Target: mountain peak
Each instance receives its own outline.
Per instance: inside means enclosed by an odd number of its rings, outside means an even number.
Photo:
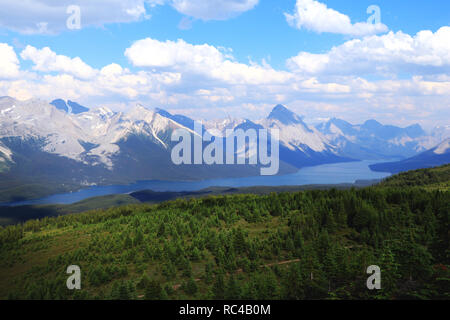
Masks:
[[[131,108],[128,112],[126,112],[127,117],[131,118],[135,120],[142,120],[149,117],[150,118],[152,118],[157,114],[140,104],[136,104],[135,106]]]
[[[286,125],[293,124],[303,124],[302,118],[284,106],[280,104],[274,108],[268,117],[268,119],[277,120]]]
[[[146,107],[141,104],[137,104],[130,110],[133,111],[146,111],[146,112],[150,111],[150,110],[146,108]]]
[[[290,112],[290,110],[288,108],[281,104],[276,105],[273,109],[272,112],[280,111],[284,112],[286,111]]]
[[[154,111],[156,113],[160,115],[170,119],[170,118],[174,116],[173,115],[167,111],[163,109],[159,108],[155,108]]]
[[[415,125],[408,126],[405,130],[408,136],[412,138],[415,138],[426,135],[426,133],[423,129],[419,124],[413,124]]]
[[[100,117],[104,119],[110,118],[113,117],[116,113],[107,107],[106,106],[102,106],[102,107],[92,110],[93,113],[98,115]]]
[[[187,116],[181,115],[175,114],[177,115],[173,115],[169,112],[163,109],[159,108],[155,108],[155,113],[156,113],[177,123],[183,126],[192,130],[194,130],[194,125],[195,121]]]
[[[7,103],[15,103],[16,101],[17,100],[9,96],[1,96],[0,98],[0,102]]]
[[[367,120],[363,125],[363,127],[370,128],[375,128],[382,127],[382,124],[379,122],[373,119],[369,119],[371,120]]]
[[[337,125],[342,126],[352,126],[348,121],[334,117],[332,118],[328,121],[328,123]]]
[[[245,131],[249,129],[254,129],[256,130],[263,129],[263,126],[259,125],[248,119],[245,119],[243,122],[234,128],[235,131],[241,129]]]
[[[334,117],[328,120],[328,121],[321,123],[316,126],[316,130],[317,129],[324,134],[337,134],[349,136],[353,136],[357,134],[357,131],[352,124],[344,120]]]

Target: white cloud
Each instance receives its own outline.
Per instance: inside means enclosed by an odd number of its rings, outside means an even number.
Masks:
[[[255,7],[259,0],[57,0],[21,0],[17,1],[5,0],[0,0],[0,28],[4,28],[25,34],[52,34],[67,30],[67,21],[71,14],[66,12],[70,5],[80,6],[81,29],[88,26],[102,26],[112,23],[128,23],[151,18],[146,7],[153,7],[161,5],[169,5],[184,15],[203,20],[225,20],[236,16]]]
[[[447,32],[444,28],[435,33],[423,32],[406,41],[413,49],[405,50],[404,40],[409,38],[402,34],[391,34],[375,38],[377,45],[353,49],[356,44],[366,43],[366,38],[342,45],[350,51],[339,49],[333,54],[327,53],[317,57],[313,54],[305,55],[310,60],[300,68],[298,63],[291,72],[276,70],[264,63],[259,64],[237,62],[230,54],[231,50],[219,49],[210,45],[193,45],[181,40],[163,42],[151,39],[143,39],[132,45],[126,52],[127,57],[136,67],[135,72],[114,62],[97,70],[80,60],[58,54],[49,48],[39,49],[29,46],[22,52],[22,56],[34,62],[34,70],[22,70],[15,52],[9,45],[0,43],[0,57],[11,57],[0,59],[0,64],[12,66],[9,78],[0,75],[0,95],[9,95],[19,99],[40,98],[50,101],[56,98],[70,99],[92,107],[103,105],[124,110],[126,105],[134,105],[137,101],[147,106],[190,111],[194,117],[212,118],[226,117],[227,113],[235,117],[259,118],[268,112],[272,105],[282,103],[311,118],[343,117],[354,122],[374,117],[386,121],[394,117],[400,121],[419,121],[428,113],[424,121],[445,124],[449,116],[448,106],[450,102],[450,79],[447,72],[449,63],[446,36]],[[410,79],[367,80],[359,74],[370,71],[370,66],[388,70],[407,70],[405,66],[424,67],[432,67],[444,74],[422,74],[411,72]],[[376,63],[367,57],[372,55],[381,60]],[[380,54],[387,48],[391,54]],[[352,49],[356,52],[354,56],[348,56]],[[70,68],[77,64],[81,67]]]
[[[143,71],[132,72],[128,69],[116,64],[110,64],[99,70],[91,67],[79,58],[72,58],[62,55],[58,55],[49,48],[37,49],[29,45],[21,52],[21,59],[30,60],[34,63],[32,70],[37,72],[19,70],[19,62],[13,48],[6,44],[0,42],[0,95],[9,95],[22,100],[37,97],[49,100],[60,97],[71,99],[88,98],[100,98],[112,102],[116,100],[131,100],[137,97],[155,93],[161,91],[163,87],[169,87],[179,82],[181,78],[181,74],[170,72],[161,72],[155,73]]]
[[[48,47],[42,49],[38,49],[29,45],[20,54],[21,58],[25,60],[31,60],[34,64],[33,69],[38,71],[47,72],[51,72],[53,71],[71,74],[79,78],[92,78],[95,74],[95,70],[84,62],[78,57],[72,58],[62,55],[58,55]]]
[[[53,33],[60,32],[67,29],[67,21],[71,14],[67,13],[67,8],[71,5],[76,5],[80,7],[81,11],[81,27],[90,26],[102,26],[109,23],[126,23],[148,18],[145,8],[145,0],[60,0],[56,1],[52,0],[24,0],[18,1],[4,0],[0,0],[0,15],[2,18],[0,22],[0,26],[15,31],[26,34],[47,33]]]
[[[380,33],[387,32],[388,28],[384,24],[380,23],[373,24],[365,22],[361,22],[353,24],[348,16],[328,7],[324,4],[315,0],[297,0],[293,14],[285,13],[287,21],[291,26],[299,29],[303,28],[312,31],[320,33],[326,32],[354,36],[362,36]]]
[[[0,43],[0,78],[11,78],[15,77],[19,75],[19,61],[13,47],[12,47],[5,43]]]
[[[125,54],[133,65],[139,67],[156,68],[164,70],[170,70],[193,76],[199,75],[207,79],[212,79],[230,84],[252,84],[283,83],[289,80],[292,76],[287,72],[277,71],[267,65],[262,66],[257,64],[245,64],[237,62],[228,54],[221,51],[215,47],[207,44],[199,45],[194,45],[187,43],[183,40],[163,42],[149,38],[135,42],[130,48],[126,49]]]
[[[400,31],[396,33],[392,32],[379,36],[370,36],[345,42],[341,45],[332,48],[328,53],[320,54],[313,54],[306,52],[302,52],[287,61],[288,67],[295,72],[304,74],[325,75],[362,75],[367,74],[390,75],[396,76],[399,72],[413,74],[448,74],[450,70],[450,27],[443,27],[434,33],[430,31],[421,31],[413,37]]]
[[[252,9],[258,4],[259,0],[183,0],[171,0],[171,5],[179,12],[188,16],[207,21],[208,20],[225,20],[236,16]]]
[[[125,54],[135,66],[144,67],[157,67],[161,68],[174,67],[182,67],[195,69],[202,68],[208,69],[215,65],[220,64],[223,60],[223,55],[219,50],[212,46],[206,44],[202,45],[191,45],[180,39],[176,42],[172,41],[167,41],[163,42],[149,38],[135,42],[130,48],[126,49]]]

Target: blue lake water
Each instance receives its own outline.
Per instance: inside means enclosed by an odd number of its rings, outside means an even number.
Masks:
[[[168,191],[195,191],[214,186],[221,187],[238,187],[261,186],[283,186],[321,184],[330,184],[353,183],[359,180],[366,180],[381,179],[391,175],[388,173],[372,172],[368,165],[381,162],[379,161],[366,161],[330,164],[312,167],[306,167],[293,174],[278,176],[262,176],[241,178],[219,179],[187,182],[183,181],[141,181],[128,185],[98,186],[91,187],[75,192],[54,195],[35,200],[17,202],[6,204],[11,206],[24,205],[49,204],[71,204],[88,198],[116,194],[125,194],[148,189],[159,192]]]

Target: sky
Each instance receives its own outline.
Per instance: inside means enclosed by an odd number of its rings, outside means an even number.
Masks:
[[[416,0],[190,0],[0,0],[0,94],[23,100],[35,98],[50,101],[57,98],[70,99],[91,108],[106,107],[116,111],[125,111],[139,103],[150,108],[163,108],[173,113],[181,113],[197,119],[213,119],[227,117],[257,119],[265,117],[276,104],[284,104],[313,124],[336,116],[356,124],[373,118],[385,123],[404,126],[419,123],[426,128],[449,124],[450,112],[450,2],[445,0],[420,1]]]

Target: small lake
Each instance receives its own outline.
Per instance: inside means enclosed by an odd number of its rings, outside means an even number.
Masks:
[[[369,165],[382,162],[378,161],[367,161],[353,162],[330,164],[312,167],[307,167],[300,169],[297,173],[279,176],[261,176],[241,178],[220,179],[186,182],[178,181],[139,181],[133,184],[128,185],[96,186],[91,187],[75,192],[52,195],[41,199],[9,203],[4,205],[12,206],[25,205],[58,204],[70,204],[84,200],[88,198],[116,194],[125,194],[143,190],[151,190],[159,192],[170,191],[196,191],[210,187],[239,187],[262,186],[281,186],[304,185],[353,183],[359,180],[368,180],[381,179],[390,176],[390,173],[386,173],[374,172],[370,170]]]

